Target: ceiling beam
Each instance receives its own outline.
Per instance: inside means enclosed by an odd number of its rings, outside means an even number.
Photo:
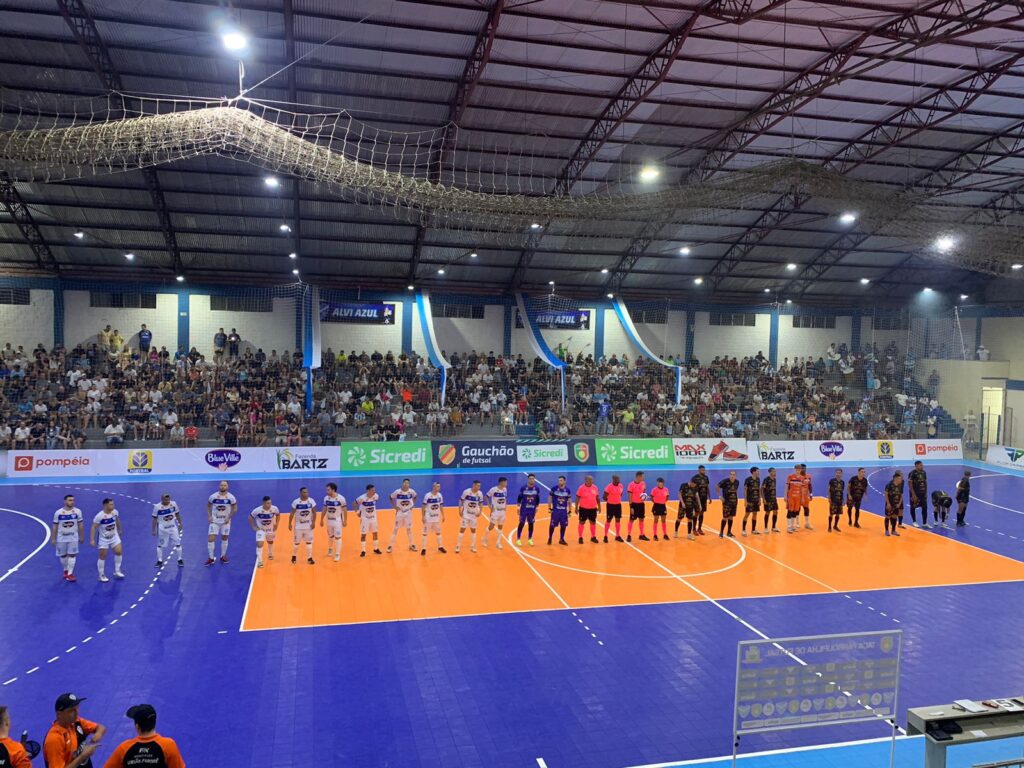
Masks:
[[[0,170],[0,206],[9,214],[36,258],[37,268],[49,272],[60,272],[60,266],[35,221],[30,210],[18,192],[13,181],[6,172]]]
[[[60,12],[86,56],[105,90],[119,92],[123,90],[121,78],[114,66],[108,51],[83,0],[56,0]],[[152,202],[171,262],[171,267],[177,276],[184,273],[176,236],[155,169],[143,168],[141,172]]]
[[[301,234],[302,230],[300,189],[300,180],[297,176],[290,179],[292,208],[291,217],[293,221],[291,228],[292,252],[297,254],[294,268],[299,268],[299,260],[303,255]],[[294,62],[296,58],[295,45],[295,26],[292,0],[283,0],[283,12],[286,54],[286,59],[290,62]],[[288,101],[292,104],[297,104],[296,66],[288,66],[286,71],[288,95]]]

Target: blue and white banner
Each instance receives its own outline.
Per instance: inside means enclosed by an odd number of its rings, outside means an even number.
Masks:
[[[433,321],[432,306],[429,291],[419,291],[416,297],[416,307],[420,322],[421,330],[427,350],[429,360],[440,372],[440,402],[443,407],[446,401],[447,378],[451,363],[445,358],[437,340]]]
[[[682,392],[682,371],[681,367],[668,362],[653,352],[641,338],[634,324],[628,309],[620,297],[613,300],[613,308],[628,338],[645,356],[656,363],[671,369],[675,372],[676,380],[676,389],[675,396],[677,404],[681,402]]]
[[[391,325],[395,324],[395,304],[389,303],[334,302],[319,302],[319,318],[321,322],[372,324]]]
[[[581,310],[544,310],[538,312],[533,320],[533,324],[538,328],[545,329],[557,329],[588,330],[590,326],[592,311],[588,309]],[[515,321],[516,328],[524,328],[522,317],[517,309]]]

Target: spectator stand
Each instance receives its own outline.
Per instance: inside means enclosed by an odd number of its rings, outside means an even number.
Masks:
[[[570,354],[569,347],[573,338],[571,333],[561,340],[566,328],[570,331],[586,322],[588,329],[590,323],[595,322],[592,311],[585,315],[575,300],[558,296],[552,287],[551,292],[541,297],[529,297],[521,292],[515,293],[516,309],[516,327],[522,326],[527,342],[536,355],[533,373],[535,377],[539,374],[538,363],[547,365],[551,374],[551,384],[557,383],[557,392],[553,391],[554,387],[545,387],[546,392],[537,393],[545,396],[550,404],[544,411],[544,417],[537,426],[536,437],[552,437],[567,428],[562,419],[567,412],[566,376]],[[545,327],[553,331],[561,331],[556,347],[553,351],[541,330]],[[551,405],[558,405],[556,411]]]

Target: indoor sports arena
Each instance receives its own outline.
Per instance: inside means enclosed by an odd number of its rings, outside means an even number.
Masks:
[[[0,4],[0,610],[0,768],[334,768],[1024,768],[1024,198],[1024,2],[989,0],[13,0]]]

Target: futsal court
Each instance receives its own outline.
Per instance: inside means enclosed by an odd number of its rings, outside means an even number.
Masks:
[[[283,519],[273,562],[254,568],[254,536],[243,517],[268,493],[285,510],[304,482],[317,500],[330,476],[228,478],[240,504],[229,548],[230,564],[206,567],[205,498],[216,488],[212,481],[20,484],[0,485],[5,535],[0,544],[0,593],[9,618],[0,630],[2,695],[26,722],[46,722],[50,713],[38,690],[75,690],[88,697],[88,717],[116,724],[125,698],[152,701],[168,721],[191,722],[178,743],[202,765],[315,765],[325,753],[337,764],[405,766],[589,766],[607,768],[702,761],[730,754],[736,642],[755,638],[897,629],[905,631],[899,708],[1018,689],[1004,662],[1018,652],[1024,591],[1024,478],[976,466],[966,530],[907,529],[897,539],[882,536],[879,491],[893,471],[892,464],[869,468],[870,487],[860,527],[827,534],[823,499],[811,505],[815,530],[742,537],[718,539],[719,504],[712,501],[701,537],[630,543],[577,544],[575,517],[568,532],[569,546],[547,545],[547,516],[539,514],[534,546],[496,548],[495,532],[471,554],[468,531],[456,555],[457,517],[449,506],[443,532],[447,554],[410,552],[403,531],[392,554],[359,556],[358,520],[350,515],[340,562],[326,559],[324,529],[317,528],[314,565],[290,563],[291,537]],[[65,492],[88,514],[109,494],[125,519],[125,580],[98,584],[92,550],[79,557],[77,585],[63,582],[44,530]],[[758,766],[832,764],[801,747],[836,742],[865,742],[825,753],[835,764],[888,759],[887,727],[881,723],[777,733],[745,740],[740,747]],[[184,510],[186,567],[155,568],[155,540],[150,534],[151,505],[166,488]],[[351,501],[371,481],[385,498],[402,476],[342,477],[339,490]],[[487,489],[497,475],[460,472],[437,475],[447,500],[478,478]],[[952,488],[964,466],[934,462],[928,466],[930,488]],[[911,765],[921,740],[909,738],[896,755]],[[672,470],[661,474],[673,490],[692,472]],[[834,467],[810,469],[820,493]],[[388,512],[381,515],[381,548],[388,544],[392,525]],[[423,472],[410,478],[422,496],[434,473]],[[955,761],[986,754],[983,746],[949,755]],[[560,472],[540,470],[538,480],[550,486]],[[526,475],[509,474],[513,496]],[[573,472],[567,479],[574,489],[585,473]],[[603,487],[611,474],[601,471],[594,478]],[[516,523],[511,509],[505,533]]]

